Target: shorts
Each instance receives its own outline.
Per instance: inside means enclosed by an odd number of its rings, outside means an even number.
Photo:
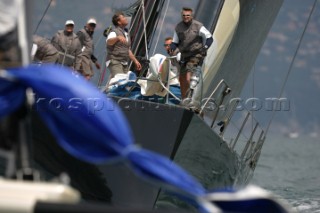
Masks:
[[[128,64],[126,64],[120,61],[113,59],[111,59],[109,64],[108,67],[110,71],[111,75],[109,76],[112,78],[117,74],[125,74],[127,73],[129,69]]]
[[[194,56],[192,56],[185,59],[183,63],[181,62],[180,61],[181,66],[180,71],[181,74],[184,74],[188,72],[194,72],[196,67],[203,64],[202,63],[204,58],[205,57],[201,54],[197,54]]]

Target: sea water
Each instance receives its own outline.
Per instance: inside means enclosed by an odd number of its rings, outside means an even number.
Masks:
[[[266,141],[257,167],[253,178],[252,183],[272,192],[287,201],[297,212],[306,213],[320,213],[320,139],[315,137],[305,136],[300,136],[296,138],[282,137],[269,137]]]

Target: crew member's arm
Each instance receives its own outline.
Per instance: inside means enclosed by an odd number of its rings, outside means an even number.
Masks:
[[[127,42],[125,37],[120,35],[118,37],[115,32],[110,32],[108,36],[106,41],[107,45],[110,45],[111,46],[118,42],[125,43]]]
[[[212,45],[213,41],[214,41],[211,33],[203,26],[200,28],[199,35],[203,38],[204,44],[204,48],[207,49]]]
[[[179,51],[178,47],[179,41],[178,35],[177,34],[175,30],[173,37],[172,43],[170,44],[171,52],[173,52],[173,55],[176,55]]]
[[[142,67],[139,61],[136,59],[131,50],[129,50],[129,58],[133,61],[135,65],[137,70],[141,70]]]

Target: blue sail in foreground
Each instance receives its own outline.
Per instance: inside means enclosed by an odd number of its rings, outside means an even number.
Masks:
[[[0,71],[0,118],[3,116],[12,112],[16,109],[24,102],[25,92],[26,88],[32,88],[36,95],[34,106],[34,110],[39,114],[57,139],[58,144],[72,155],[79,159],[92,163],[111,162],[115,160],[125,160],[129,161],[131,166],[138,175],[153,182],[157,182],[164,186],[168,186],[188,199],[200,209],[205,212],[241,212],[242,205],[236,202],[237,209],[231,209],[225,208],[225,201],[220,205],[217,199],[211,196],[217,193],[211,193],[207,194],[206,190],[197,181],[178,166],[166,158],[150,151],[145,150],[134,145],[134,140],[131,131],[127,122],[117,105],[103,94],[99,92],[96,88],[81,77],[76,77],[66,68],[51,65],[41,66],[31,66],[23,68],[12,69],[8,71]],[[275,209],[271,212],[283,212],[283,211]],[[250,202],[244,206],[253,205],[255,203]],[[217,209],[216,201],[219,206]]]
[[[111,162],[115,160],[128,160],[137,173],[154,181],[159,181],[164,184],[168,184],[177,188],[192,196],[200,196],[205,194],[205,189],[197,181],[168,159],[152,152],[141,149],[135,146],[132,134],[127,122],[121,111],[113,101],[100,92],[91,84],[81,77],[76,77],[67,69],[59,66],[47,65],[45,66],[31,66],[24,68],[11,69],[4,74],[8,76],[0,79],[0,84],[5,83],[15,88],[16,96],[23,97],[24,91],[28,87],[32,88],[36,95],[36,99],[34,109],[42,118],[57,139],[57,142],[69,153],[79,159],[92,163]],[[6,89],[0,91],[1,97],[9,99],[1,101],[8,102],[12,99],[6,96]],[[12,106],[8,106],[1,109],[2,114],[12,111]],[[18,103],[22,103],[21,99]]]

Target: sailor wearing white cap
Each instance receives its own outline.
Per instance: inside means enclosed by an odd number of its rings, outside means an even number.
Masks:
[[[67,20],[65,24],[66,26],[69,25],[75,25],[73,20]]]
[[[81,61],[80,73],[89,81],[94,74],[92,67],[92,63],[94,63],[97,69],[100,69],[100,65],[97,60],[93,53],[94,53],[93,35],[97,23],[96,19],[92,18],[89,18],[87,22],[83,29],[79,30],[77,34],[82,46]]]
[[[59,30],[52,39],[52,43],[56,48],[59,52],[59,59],[58,63],[69,67],[76,71],[80,71],[80,60],[81,48],[81,44],[75,33],[73,32],[75,24],[73,20],[67,20],[65,23],[65,29],[63,30]]]
[[[96,25],[97,24],[96,19],[92,18],[90,18],[87,22],[87,24],[92,24]]]

